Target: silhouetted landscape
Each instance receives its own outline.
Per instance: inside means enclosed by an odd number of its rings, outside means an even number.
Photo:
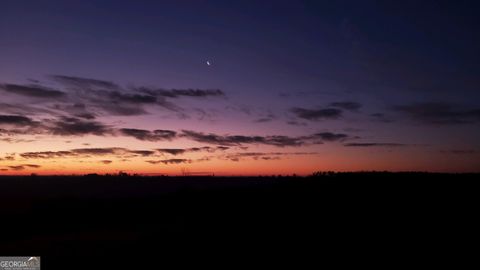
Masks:
[[[418,256],[426,249],[446,247],[469,235],[469,231],[476,228],[476,206],[478,202],[478,174],[388,173],[335,173],[327,172],[305,177],[150,177],[120,175],[104,176],[94,175],[78,177],[56,176],[0,177],[0,191],[3,235],[1,249],[4,254],[34,254],[42,256],[42,263],[45,269],[111,269],[155,266],[161,269],[163,264],[209,263],[227,260],[232,264],[253,262],[256,257],[264,262],[279,264],[289,260],[314,261],[319,264],[340,256],[348,256],[353,260],[371,261],[378,257],[397,258],[399,249],[407,244],[410,256]]]

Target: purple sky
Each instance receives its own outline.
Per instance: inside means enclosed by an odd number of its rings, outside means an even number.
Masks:
[[[382,1],[340,1],[319,3],[313,1],[95,1],[5,1],[0,11],[0,168],[5,173],[63,173],[87,171],[113,171],[125,168],[142,173],[179,173],[181,168],[215,171],[223,174],[294,173],[307,174],[316,170],[377,170],[479,171],[480,167],[480,99],[478,5],[475,1],[407,1],[386,3]],[[46,159],[24,153],[57,152]],[[162,153],[159,149],[185,149],[181,154]],[[155,152],[148,156],[135,154],[136,149]],[[212,147],[197,151],[187,150],[198,147]],[[108,149],[100,153],[90,149]],[[71,152],[62,156],[58,151]]]

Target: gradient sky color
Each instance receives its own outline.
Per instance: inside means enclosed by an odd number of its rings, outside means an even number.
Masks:
[[[146,174],[214,173],[218,175],[235,175],[308,174],[321,170],[352,171],[366,170],[480,172],[480,57],[479,4],[474,1],[433,1],[1,1],[0,18],[0,174],[72,174],[124,172]]]

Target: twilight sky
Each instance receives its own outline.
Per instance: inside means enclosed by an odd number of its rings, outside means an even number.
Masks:
[[[8,1],[1,2],[0,17],[0,174],[71,174],[124,172],[147,174],[180,174],[182,169],[194,173],[213,173],[217,175],[306,174],[321,170],[351,171],[363,170],[480,172],[480,22],[478,1],[145,1]]]

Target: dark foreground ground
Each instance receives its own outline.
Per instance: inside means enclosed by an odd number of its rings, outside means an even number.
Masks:
[[[359,266],[386,266],[402,264],[407,267],[427,266],[434,262],[454,262],[457,267],[466,260],[455,255],[466,257],[474,255],[478,244],[479,192],[479,175],[469,174],[356,173],[324,175],[304,178],[282,177],[235,178],[203,177],[0,177],[0,255],[42,256],[42,269],[171,269],[172,262],[176,267],[188,264],[203,269],[205,265],[216,265],[227,269],[241,265],[249,268],[283,266],[291,263],[296,270],[300,264],[325,265],[332,262],[340,266],[347,264]]]

